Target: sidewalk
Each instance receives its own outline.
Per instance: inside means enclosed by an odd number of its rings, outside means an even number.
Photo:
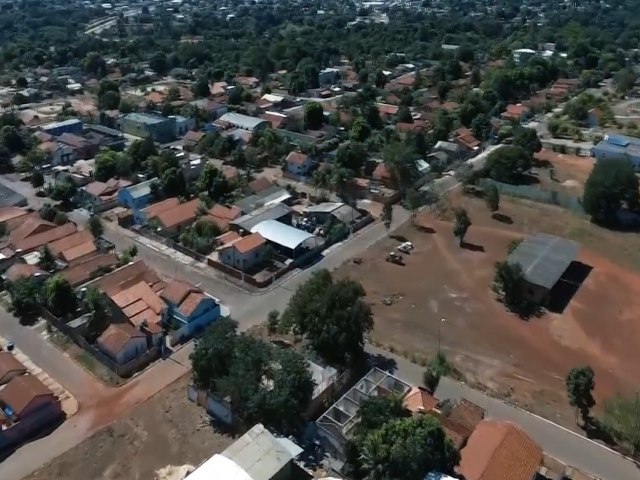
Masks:
[[[518,425],[551,456],[586,473],[605,480],[637,480],[640,476],[640,468],[633,462],[607,447],[543,418],[494,398],[463,384],[448,378],[442,378],[434,395],[440,400],[465,398],[486,409],[488,418],[514,422]],[[367,344],[366,349],[369,354],[384,356],[395,361],[396,367],[393,373],[402,379],[421,386],[424,367],[414,364],[403,358]]]
[[[65,412],[67,419],[76,414],[79,408],[79,404],[73,395],[65,389],[48,375],[44,370],[38,366],[26,355],[18,348],[14,346],[13,354],[17,360],[25,366],[30,374],[33,375],[52,391],[59,400],[61,404],[61,408]],[[4,337],[0,336],[0,348],[5,349],[9,342]]]

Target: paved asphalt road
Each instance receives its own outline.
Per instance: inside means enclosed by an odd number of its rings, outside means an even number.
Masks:
[[[106,387],[45,340],[36,330],[19,326],[16,320],[4,311],[0,311],[0,333],[20,344],[21,349],[79,400],[81,411],[49,435],[23,446],[0,465],[0,480],[18,480],[83,440],[92,433],[148,398],[188,371],[189,367],[188,357],[194,345],[188,344],[168,359],[160,362],[119,389]],[[141,258],[162,274],[184,279],[200,285],[203,289],[221,299],[231,310],[232,315],[244,330],[264,320],[267,312],[273,309],[283,310],[294,290],[319,268],[333,269],[362,252],[387,234],[382,223],[376,223],[363,230],[341,245],[332,247],[320,262],[287,278],[281,283],[268,291],[251,293],[220,278],[216,271],[182,263],[143,244],[113,227],[106,228],[105,236],[120,250],[136,244]],[[459,398],[463,396],[487,409],[489,417],[513,421],[520,425],[552,455],[565,462],[607,480],[638,480],[640,473],[636,465],[611,451],[555,424],[494,399],[451,380],[444,379],[436,392],[437,398]],[[422,384],[423,367],[369,345],[366,350],[393,363],[392,369],[401,377],[415,384]],[[393,230],[408,220],[408,213],[399,207],[394,210]]]
[[[189,355],[193,348],[192,342],[186,345],[168,359],[161,361],[122,387],[112,388],[105,386],[46,340],[37,329],[20,326],[17,320],[4,310],[0,310],[0,334],[20,345],[21,350],[75,396],[80,404],[80,411],[47,436],[22,446],[0,464],[0,480],[18,480],[74,446],[102,427],[111,422],[171,383],[189,370]],[[132,236],[105,222],[106,229],[104,236],[115,244],[120,251],[134,244],[138,247],[138,256],[163,275],[183,279],[196,284],[219,299],[230,308],[232,315],[239,323],[242,330],[265,321],[267,312],[273,309],[283,310],[294,290],[319,268],[334,269],[350,258],[361,253],[387,234],[382,223],[375,223],[358,232],[348,240],[329,249],[322,260],[306,269],[294,273],[272,289],[253,293],[225,281],[213,269],[187,265],[136,241]],[[392,230],[406,222],[410,216],[404,209],[396,207]],[[81,212],[74,212],[69,216],[77,222],[84,218]]]
[[[565,463],[604,480],[640,480],[640,469],[638,465],[614,452],[576,433],[566,429],[547,420],[488,396],[481,392],[449,378],[443,378],[434,394],[439,400],[465,398],[486,409],[488,418],[515,422],[552,456]],[[366,349],[371,355],[384,358],[387,368],[400,378],[415,384],[422,384],[424,368],[398,356],[369,345]]]

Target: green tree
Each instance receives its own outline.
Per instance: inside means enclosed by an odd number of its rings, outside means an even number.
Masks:
[[[0,144],[2,145],[12,154],[20,152],[25,147],[24,142],[19,130],[16,127],[7,125],[8,126],[3,126],[0,130]]]
[[[612,225],[617,223],[618,219],[617,214],[624,207],[631,209],[637,209],[639,196],[638,187],[638,179],[630,162],[626,160],[604,160],[596,163],[586,183],[582,201],[585,212],[591,216],[592,221],[605,225]]]
[[[38,266],[43,270],[49,272],[53,271],[56,267],[55,258],[49,247],[45,244],[40,248],[39,255]]]
[[[589,366],[584,367],[576,367],[571,369],[565,380],[569,402],[571,406],[576,409],[576,424],[578,413],[579,412],[585,425],[588,422],[591,408],[595,406],[595,400],[592,394],[595,384],[594,377],[595,375],[593,369]]]
[[[445,354],[439,351],[429,362],[426,370],[425,370],[423,379],[426,386],[432,393],[435,392],[440,380],[443,376],[447,376],[451,374],[453,370],[447,359]]]
[[[56,183],[51,193],[51,198],[54,200],[60,201],[63,205],[68,206],[73,203],[75,196],[77,192],[77,186],[73,180],[69,179],[65,179],[64,181]]]
[[[441,101],[445,100],[451,88],[451,84],[445,81],[441,81],[436,84],[436,88],[438,96]]]
[[[436,418],[428,415],[397,419],[386,423],[380,428],[368,434],[360,444],[360,449],[363,460],[362,469],[369,479],[380,480],[394,478],[401,478],[405,480],[422,480],[428,472],[435,471],[446,473],[451,473],[460,460],[460,454],[445,434]]]
[[[89,219],[87,226],[89,230],[96,239],[102,235],[104,231],[104,227],[101,220],[99,216],[93,214]]]
[[[458,240],[460,246],[464,243],[464,239],[468,230],[471,225],[471,222],[465,209],[463,208],[459,208],[455,210],[455,221],[453,233]]]
[[[39,170],[35,170],[31,175],[30,182],[33,187],[37,189],[41,188],[44,184],[44,177],[43,173]]]
[[[83,300],[83,304],[85,308],[91,314],[87,327],[87,340],[94,342],[104,331],[109,325],[110,321],[107,304],[101,292],[96,287],[89,287],[86,291]]]
[[[358,422],[355,428],[355,436],[363,439],[370,433],[381,428],[388,422],[392,420],[409,417],[410,413],[404,406],[402,397],[392,395],[391,396],[371,397],[365,400],[360,406],[358,413]]]
[[[218,225],[207,219],[198,219],[186,230],[180,235],[180,242],[185,246],[192,249],[201,254],[208,255],[212,251],[216,244],[216,237],[222,233]]]
[[[525,172],[529,171],[533,164],[531,155],[521,147],[513,145],[507,145],[495,150],[488,155],[485,170],[486,174],[493,179],[502,182],[515,184],[519,182]]]
[[[510,263],[506,261],[496,263],[493,284],[493,289],[507,308],[511,311],[521,315],[525,315],[530,306],[524,295],[523,289],[524,273],[521,267],[518,263]]]
[[[385,228],[388,234],[392,223],[393,213],[393,208],[391,204],[387,202],[383,205],[382,218]]]
[[[371,134],[371,129],[370,127],[363,117],[356,118],[351,127],[350,133],[350,137],[353,141],[358,142],[364,142]]]
[[[120,104],[121,98],[119,92],[113,91],[111,90],[104,93],[99,99],[99,105],[100,109],[105,110],[114,110],[118,108]]]
[[[336,154],[336,166],[351,170],[356,174],[360,173],[367,159],[368,154],[365,146],[361,143],[352,141],[341,144],[338,148]]]
[[[149,67],[154,71],[160,75],[166,74],[169,68],[168,66],[167,57],[163,52],[157,52],[149,59]]]
[[[201,388],[210,391],[216,391],[216,381],[229,373],[235,351],[238,336],[237,331],[238,323],[228,317],[223,317],[212,324],[198,341],[194,350],[190,356],[195,384]]]
[[[383,153],[383,161],[392,178],[393,183],[396,188],[402,192],[412,187],[417,177],[417,170],[416,161],[418,156],[410,144],[399,142],[392,142],[385,147]]]
[[[48,279],[44,285],[44,296],[48,309],[57,316],[64,316],[75,311],[76,307],[76,299],[74,291],[71,285],[62,275],[58,274]]]
[[[614,81],[617,90],[621,93],[626,95],[634,86],[636,82],[637,78],[636,74],[634,70],[630,68],[623,68],[617,72],[614,76]]]
[[[324,113],[322,105],[318,102],[314,101],[310,101],[305,104],[304,113],[304,121],[307,128],[313,130],[317,130],[321,128],[323,124],[324,118]]]
[[[401,106],[398,111],[397,118],[398,122],[407,123],[413,123],[413,119],[410,110],[405,106]]]
[[[41,286],[34,278],[21,278],[10,284],[9,289],[11,297],[11,310],[14,315],[19,318],[22,324],[32,324],[36,322],[39,316],[41,300]]]
[[[210,94],[209,80],[205,77],[199,77],[194,84],[192,88],[194,95],[198,98],[208,97]]]
[[[369,305],[364,299],[366,294],[361,284],[349,279],[334,280],[328,270],[321,270],[314,273],[308,281],[299,287],[291,298],[282,316],[283,327],[293,328],[295,333],[304,335],[314,350],[328,362],[340,366],[350,366],[361,360],[364,350],[365,336],[373,327],[372,313]]]
[[[500,194],[498,188],[493,184],[489,184],[484,190],[484,196],[485,202],[488,208],[491,212],[495,212],[499,210]]]
[[[542,146],[535,129],[522,127],[519,127],[514,130],[513,145],[520,147],[530,154],[532,157],[535,152],[539,152],[541,150]]]
[[[279,330],[280,318],[280,314],[278,310],[275,309],[270,311],[267,317],[267,325],[269,334],[276,334]]]

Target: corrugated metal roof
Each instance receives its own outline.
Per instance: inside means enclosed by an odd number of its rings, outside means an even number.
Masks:
[[[267,122],[263,119],[259,118],[231,112],[222,115],[219,119],[220,121],[225,122],[231,123],[239,128],[252,131],[259,126]]]
[[[317,238],[313,234],[303,231],[282,223],[275,220],[266,220],[254,226],[251,230],[252,233],[258,233],[267,240],[290,249],[294,249],[311,239]]]
[[[580,246],[577,242],[541,232],[525,239],[507,258],[508,263],[520,264],[526,280],[532,284],[549,289],[554,286],[571,263],[577,258]]]
[[[224,451],[221,455],[232,461],[248,474],[252,480],[271,480],[294,458],[301,453],[302,449],[298,447],[296,451],[291,451],[277,438],[273,435],[261,424],[257,424]]]
[[[271,206],[266,206],[256,210],[246,215],[244,215],[230,222],[230,224],[235,225],[247,231],[252,231],[253,227],[266,220],[276,220],[283,217],[291,212],[291,208],[283,204],[279,203]]]

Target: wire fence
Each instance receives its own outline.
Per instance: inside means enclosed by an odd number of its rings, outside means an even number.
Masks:
[[[566,193],[553,190],[548,190],[533,186],[527,185],[512,185],[485,178],[479,181],[479,185],[484,189],[489,185],[495,185],[500,193],[511,196],[528,199],[534,201],[562,207],[578,214],[584,214],[585,212],[580,198]]]

